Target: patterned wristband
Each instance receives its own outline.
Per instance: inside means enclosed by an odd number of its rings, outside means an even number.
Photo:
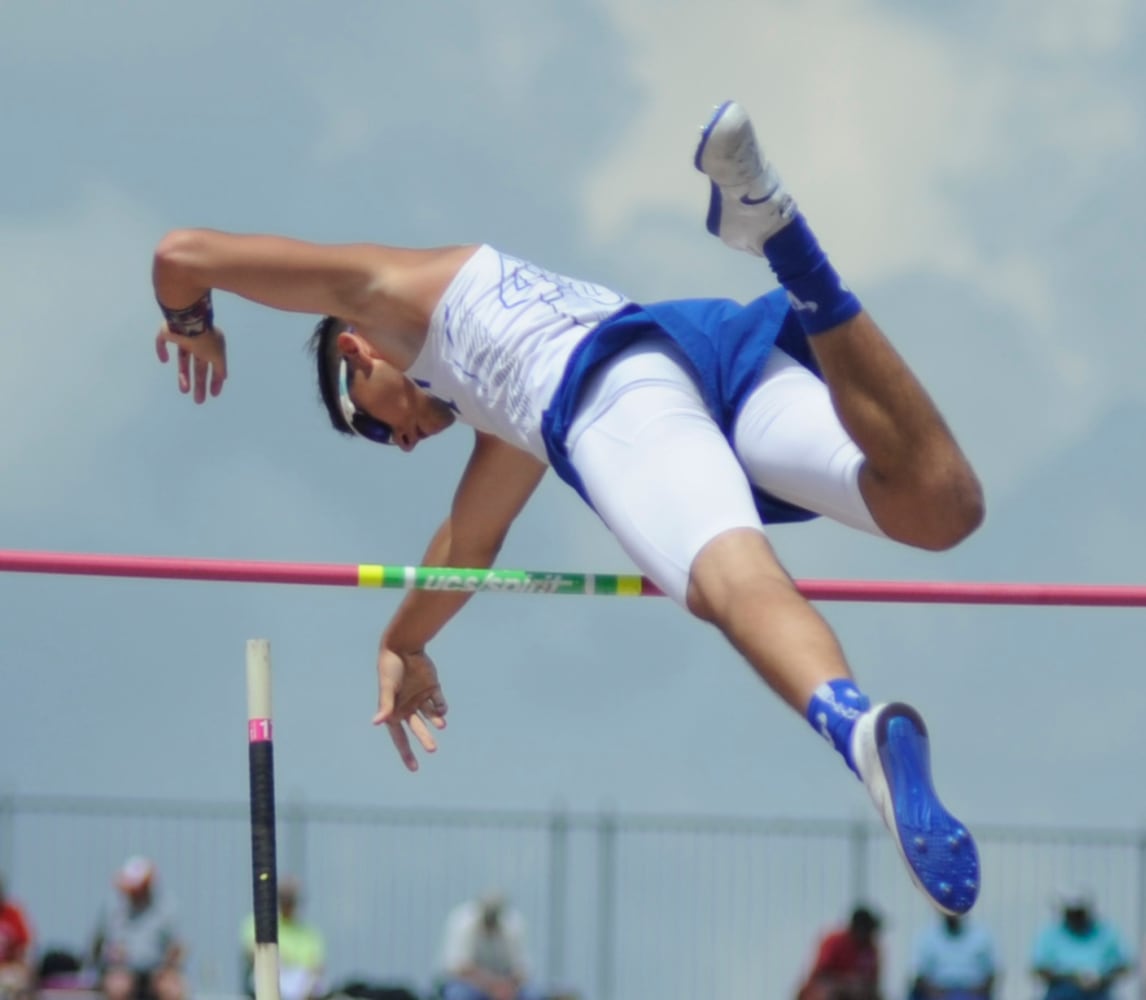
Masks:
[[[184,336],[193,337],[213,329],[213,309],[210,289],[197,300],[188,306],[176,309],[169,308],[161,302],[158,303],[171,331]]]

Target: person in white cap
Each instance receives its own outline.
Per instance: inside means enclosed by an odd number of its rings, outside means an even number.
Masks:
[[[527,983],[527,970],[524,949],[524,922],[520,914],[510,906],[502,892],[490,891],[478,898],[462,903],[451,912],[447,920],[442,950],[443,1000],[535,1000],[540,996]]]
[[[136,854],[125,861],[114,877],[116,893],[100,915],[93,941],[92,956],[99,974],[100,988],[108,1000],[183,1000],[186,991],[182,968],[184,948],[172,906],[156,892],[156,865],[148,858]]]

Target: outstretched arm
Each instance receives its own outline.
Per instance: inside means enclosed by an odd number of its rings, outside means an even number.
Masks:
[[[379,704],[374,723],[388,725],[393,742],[406,766],[413,771],[419,767],[408,737],[407,726],[427,752],[437,748],[426,722],[443,729],[446,706],[433,665],[424,648],[473,595],[468,591],[411,591],[405,598],[382,636],[378,662]],[[486,568],[493,564],[511,525],[543,477],[546,466],[534,457],[490,435],[477,432],[473,451],[454,497],[449,515],[435,534],[425,554],[424,565]]]
[[[168,362],[170,346],[175,346],[178,357],[178,383],[181,393],[193,392],[197,404],[221,392],[226,376],[226,344],[214,321],[212,290],[221,289],[277,309],[338,316],[361,323],[377,304],[381,269],[376,248],[364,244],[325,246],[276,236],[231,234],[207,229],[185,229],[168,232],[155,249],[152,271],[153,288],[165,321],[156,338],[156,352],[161,362]]]
[[[415,356],[432,310],[462,261],[473,251],[472,247],[409,249],[370,243],[322,244],[278,236],[233,234],[209,229],[180,229],[166,234],[155,249],[152,271],[153,288],[166,321],[157,338],[157,353],[166,362],[169,343],[180,351],[180,390],[190,391],[194,374],[195,399],[202,403],[208,387],[217,396],[225,376],[225,347],[214,323],[212,292],[219,289],[282,311],[335,316],[361,329],[367,337],[381,336],[409,356],[390,359],[404,367]]]
[[[182,229],[167,234],[156,247],[153,265],[153,286],[160,304],[175,309],[186,307],[213,289],[221,289],[279,310],[334,316],[365,325],[386,309],[385,276],[394,263],[393,253],[416,255],[420,251],[401,251],[366,243],[327,245],[271,235],[241,235],[206,229]]]

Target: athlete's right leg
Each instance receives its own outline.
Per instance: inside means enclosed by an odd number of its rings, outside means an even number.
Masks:
[[[708,412],[689,374],[669,355],[641,345],[629,349],[591,381],[567,439],[570,458],[596,511],[640,570],[678,603],[719,627],[759,676],[790,705],[803,715],[819,686],[851,677],[841,649],[823,618],[798,592],[766,540],[743,469]]]
[[[639,568],[672,597],[699,617],[716,625],[764,681],[831,743],[863,779],[895,837],[913,880],[941,908],[960,913],[970,907],[977,892],[977,856],[963,829],[942,806],[929,782],[926,730],[917,713],[905,706],[891,705],[874,708],[853,682],[842,650],[827,623],[795,587],[764,536],[743,467],[709,414],[690,376],[670,357],[637,345],[592,379],[567,439],[569,455],[596,510]]]
[[[768,359],[761,381],[746,402],[734,427],[735,450],[752,482],[778,497],[869,533],[882,534],[859,483],[865,458],[838,420],[823,382],[778,349]],[[942,909],[961,911],[969,907],[976,897],[979,877],[976,850],[965,828],[941,804],[930,781],[929,744],[926,726],[915,709],[895,703],[879,706],[859,716],[847,738],[853,762],[889,829],[915,883]],[[706,565],[704,552],[694,565],[693,578],[699,584],[709,577],[708,587],[719,586],[727,572],[720,564]]]

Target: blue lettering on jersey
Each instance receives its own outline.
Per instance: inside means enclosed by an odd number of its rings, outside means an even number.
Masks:
[[[432,385],[429,380],[418,378],[411,379],[418,387],[423,389],[445,404],[449,408],[456,413],[460,414],[460,410],[456,403],[452,400],[447,400],[434,393]]]
[[[613,291],[593,283],[569,278],[524,262],[514,262],[512,269],[507,272],[505,268],[508,261],[503,255],[502,260],[503,273],[499,293],[501,304],[508,309],[517,308],[531,301],[540,301],[551,306],[565,299],[596,305],[609,306],[619,306],[625,302],[624,297]]]

